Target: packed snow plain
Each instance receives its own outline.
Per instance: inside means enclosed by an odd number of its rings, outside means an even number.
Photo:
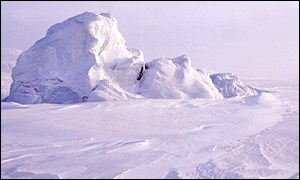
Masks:
[[[185,55],[174,58],[161,58],[145,63],[143,56],[141,51],[127,48],[124,39],[117,28],[117,21],[108,14],[98,14],[86,12],[49,28],[45,37],[21,54],[14,69],[15,61],[22,51],[11,49],[1,50],[1,178],[165,178],[169,179],[186,178],[299,178],[299,82],[290,80],[282,81],[270,80],[238,79],[236,75],[229,73],[210,74],[205,71],[193,67],[189,58]]]
[[[292,82],[253,80],[245,80],[247,84],[259,88],[263,88],[271,92],[258,95],[215,100],[207,99],[139,99],[99,102],[90,102],[71,104],[36,104],[24,105],[12,102],[1,102],[1,178],[299,178],[299,82]],[[1,83],[7,79],[1,70]]]

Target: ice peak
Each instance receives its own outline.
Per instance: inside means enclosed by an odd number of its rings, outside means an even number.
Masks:
[[[191,61],[189,57],[187,55],[183,54],[183,55],[177,57],[173,59],[173,63],[174,61],[175,63],[185,65],[185,67],[190,67],[191,65]]]
[[[109,13],[100,13],[100,15],[105,17],[112,18],[112,16],[111,12],[107,12]]]
[[[86,21],[92,20],[92,21],[96,19],[100,19],[102,17],[112,18],[111,12],[104,13],[96,12],[89,12],[87,11],[85,12],[74,17],[72,17],[78,20],[88,20]],[[70,19],[72,19],[71,17]]]
[[[184,59],[190,59],[188,55],[184,54],[182,55],[177,57],[177,58]]]
[[[73,19],[80,20],[88,21],[98,19],[100,17],[100,13],[96,12],[87,12],[87,11],[83,13],[73,17],[74,18]],[[73,18],[69,18],[70,19],[72,19]]]
[[[84,12],[84,13],[77,15],[66,20],[61,23],[59,23],[55,24],[48,29],[47,34],[48,35],[50,35],[67,27],[72,26],[74,29],[74,26],[75,24],[82,27],[87,28],[89,28],[89,24],[90,24],[96,21],[110,21],[111,24],[115,24],[117,27],[117,22],[112,16],[110,12],[108,13],[90,12]]]

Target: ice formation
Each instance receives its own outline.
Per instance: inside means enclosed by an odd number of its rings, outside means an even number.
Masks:
[[[217,73],[219,74],[214,74],[210,75],[211,78],[214,84],[219,91],[224,97],[225,98],[227,98],[239,96],[245,96],[254,95],[258,94],[258,91],[255,89],[251,87],[244,84],[235,74],[231,73]]]
[[[205,71],[197,70],[193,67],[189,58],[185,55],[174,58],[166,58],[156,59],[146,63],[142,51],[126,47],[126,42],[122,35],[118,30],[117,25],[117,21],[109,13],[96,13],[86,12],[54,25],[49,28],[45,37],[38,41],[30,48],[22,53],[18,59],[12,73],[13,81],[7,101],[12,101],[25,104],[44,103],[76,103],[90,101],[118,100],[132,98],[167,98],[178,99],[201,98],[220,99],[224,97],[231,97],[237,95],[253,94],[251,90],[233,87],[218,75],[209,76]],[[223,91],[221,86],[225,86],[226,91]],[[237,81],[239,86],[241,81]]]

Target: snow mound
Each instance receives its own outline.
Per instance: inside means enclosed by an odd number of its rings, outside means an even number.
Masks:
[[[197,98],[203,98],[220,99],[223,97],[214,86],[208,74],[204,72],[200,73],[194,68],[191,65],[191,60],[185,55],[184,55],[171,59],[170,58],[166,59],[155,59],[150,62],[146,63],[144,71],[142,73],[143,75],[139,83],[139,93],[145,97],[152,98],[176,98],[180,99]]]
[[[261,93],[257,95],[250,96],[245,98],[245,104],[248,105],[254,105],[271,106],[280,105],[281,103],[281,101],[276,98],[276,97],[269,93],[261,92],[263,93]]]
[[[258,94],[257,90],[251,87],[246,85],[240,80],[238,78],[235,74],[231,73],[217,73],[219,74],[214,74],[210,75],[210,77],[212,80],[212,81],[221,94],[225,97],[223,98],[229,98],[239,96],[245,96],[254,95]]]
[[[124,85],[124,89],[128,89],[128,87],[133,86],[144,60],[143,55],[140,51],[127,48],[125,44],[125,40],[117,28],[117,21],[109,16],[96,13],[85,12],[85,13],[72,17],[61,23],[56,24],[49,28],[45,37],[38,41],[28,50],[22,53],[18,60],[12,74],[13,82],[8,100],[26,104],[35,103],[71,103],[82,102],[82,99],[94,101],[90,98],[87,98],[92,91],[97,89],[103,80],[128,83],[126,85],[119,83],[120,86]],[[105,85],[110,89],[118,89],[118,87],[114,87],[115,83],[110,82]],[[108,97],[99,97],[105,99]]]
[[[12,73],[13,81],[7,101],[12,101],[24,104],[41,103],[76,103],[90,101],[95,101],[118,100],[132,98],[204,98],[219,99],[223,97],[217,90],[206,72],[198,72],[191,65],[191,60],[184,55],[173,59],[157,59],[145,64],[143,54],[140,50],[127,48],[125,44],[125,40],[117,28],[117,21],[110,14],[86,12],[54,25],[49,28],[45,37],[38,41],[29,49],[21,54],[17,61]]]

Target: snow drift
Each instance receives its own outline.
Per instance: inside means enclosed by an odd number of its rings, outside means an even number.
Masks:
[[[49,28],[45,37],[38,41],[29,49],[21,54],[17,61],[12,73],[13,82],[10,89],[10,94],[6,101],[12,101],[25,104],[40,103],[76,103],[90,101],[95,101],[118,100],[132,98],[173,98],[178,99],[201,98],[220,99],[224,97],[229,97],[255,94],[255,91],[240,85],[244,85],[238,79],[236,84],[228,84],[222,76],[218,75],[210,75],[204,71],[195,69],[191,64],[191,60],[185,55],[174,58],[166,58],[156,59],[149,62],[145,63],[143,53],[139,50],[128,48],[125,40],[117,28],[117,21],[107,13],[94,13],[86,12],[54,25]]]
[[[245,98],[245,104],[250,106],[254,105],[269,106],[273,106],[280,105],[281,103],[281,101],[276,98],[276,97],[269,93],[263,92],[257,95],[250,96]]]

